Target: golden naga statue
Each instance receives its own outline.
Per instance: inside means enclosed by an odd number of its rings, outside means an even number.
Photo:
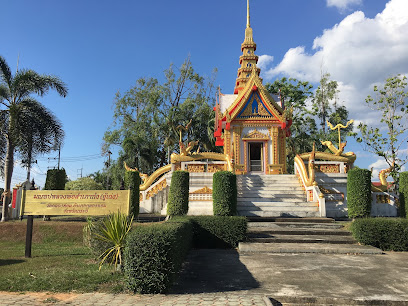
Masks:
[[[124,166],[126,171],[136,172],[140,171],[136,168],[130,168],[124,160]],[[148,176],[149,175],[139,172],[139,174],[143,182],[143,183],[147,180]]]
[[[339,143],[339,148],[336,148],[331,141],[321,141],[322,145],[327,146],[332,153],[320,152],[315,152],[315,158],[328,161],[335,161],[349,163],[353,163],[356,158],[355,152],[351,152],[343,153],[345,147],[348,141],[342,143],[341,141],[340,128],[346,128],[355,121],[349,120],[346,125],[338,124],[334,126],[327,120],[328,127],[332,130],[338,129]],[[308,159],[310,153],[304,153],[300,154],[300,158],[304,160]]]
[[[382,192],[387,191],[390,185],[394,183],[388,183],[387,180],[387,178],[392,171],[394,170],[395,166],[395,162],[393,162],[393,164],[388,168],[380,171],[379,174],[379,178],[381,185],[379,186],[377,186],[372,183],[371,184],[371,190],[374,192]]]
[[[308,170],[307,172],[306,167],[303,160],[300,155],[296,155],[294,160],[295,162],[298,166],[299,173],[302,178],[304,182],[306,187],[318,185],[317,184],[315,180],[315,159],[316,153],[315,148],[315,144],[313,144],[313,148],[312,152],[304,154],[308,154],[309,159],[308,164]]]
[[[179,141],[180,150],[180,154],[181,156],[185,156],[190,155],[191,150],[197,145],[199,141],[192,141],[190,142],[189,142],[187,147],[185,147],[184,143],[180,142]]]

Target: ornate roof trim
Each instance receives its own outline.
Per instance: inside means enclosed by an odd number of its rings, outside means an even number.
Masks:
[[[253,91],[258,91],[260,97],[264,105],[269,112],[274,117],[281,122],[283,122],[283,111],[281,107],[276,103],[272,97],[267,91],[263,85],[261,81],[259,76],[253,71],[251,76],[247,82],[245,88],[241,90],[238,96],[234,102],[230,106],[227,110],[231,117],[231,121],[235,119],[245,107]],[[255,85],[257,89],[253,90]]]

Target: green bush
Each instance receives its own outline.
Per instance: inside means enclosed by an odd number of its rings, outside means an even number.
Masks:
[[[129,214],[135,218],[138,216],[140,207],[140,200],[139,196],[140,192],[140,175],[138,171],[126,171],[125,174],[125,188],[131,189],[130,190],[130,209]]]
[[[388,251],[390,250],[395,251],[408,251],[408,220],[400,218],[393,219],[391,218],[361,218],[353,221],[350,228],[355,239],[357,239],[360,243],[373,246]]]
[[[214,215],[221,216],[231,216],[236,215],[237,205],[237,192],[236,175],[231,172],[227,171],[220,171],[213,174],[213,209]]]
[[[404,218],[408,218],[408,172],[401,172],[399,178],[399,197],[400,207],[399,205],[400,212],[400,216]]]
[[[127,286],[129,290],[139,293],[161,293],[165,292],[169,289],[181,267],[183,261],[191,247],[192,235],[192,224],[187,220],[181,220],[178,222],[168,222],[146,226],[140,226],[131,231],[128,237],[124,253],[125,259],[125,270]]]
[[[348,172],[347,183],[347,199],[348,215],[350,218],[363,217],[367,217],[370,215],[371,207],[371,172],[366,169],[362,169],[355,167]]]
[[[247,225],[247,221],[245,217],[231,216],[195,216],[190,218],[193,223],[193,229],[194,233],[193,244],[193,248],[237,248],[239,241],[246,240]]]
[[[47,172],[45,185],[44,190],[63,190],[65,189],[65,185],[67,181],[67,177],[66,174],[65,169],[61,168],[63,169],[49,169]]]
[[[188,211],[189,191],[189,172],[185,171],[174,171],[172,175],[169,196],[167,208],[167,215],[172,216],[177,216],[186,215]]]

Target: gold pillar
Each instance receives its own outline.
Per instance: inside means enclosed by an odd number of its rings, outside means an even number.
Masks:
[[[270,130],[272,145],[272,164],[279,164],[279,143],[278,138],[279,134],[278,127],[271,127]]]
[[[286,173],[286,140],[284,132],[282,129],[279,129],[279,164],[282,164],[283,166],[282,172],[285,173]]]
[[[233,133],[234,151],[234,156],[235,164],[240,164],[240,144],[241,132],[241,128],[239,127],[234,127],[233,129]]]
[[[231,134],[229,130],[224,130],[224,154],[231,156]]]

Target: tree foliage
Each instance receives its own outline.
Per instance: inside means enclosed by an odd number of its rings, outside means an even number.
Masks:
[[[68,190],[102,190],[104,189],[103,185],[97,182],[91,177],[83,177],[76,180],[70,181],[65,184],[65,189]]]
[[[284,77],[266,85],[267,90],[272,94],[279,95],[284,99],[285,110],[292,109],[292,117],[291,136],[287,139],[286,144],[287,164],[289,172],[294,172],[293,165],[294,158],[298,153],[311,152],[314,142],[318,151],[326,151],[328,147],[324,147],[320,142],[322,140],[328,140],[338,144],[338,138],[337,130],[334,131],[325,129],[326,120],[330,121],[334,126],[340,123],[345,124],[348,120],[348,112],[345,106],[339,104],[334,98],[337,93],[337,82],[329,79],[330,74],[323,74],[318,88],[314,94],[312,93],[313,86],[308,82],[299,80],[292,78],[288,79]],[[352,131],[352,124],[347,129],[341,130],[342,139]],[[320,119],[320,124],[315,123]]]
[[[43,96],[51,89],[55,90],[60,96],[65,97],[68,91],[67,87],[58,77],[50,75],[42,75],[32,70],[23,69],[18,71],[13,75],[10,68],[4,58],[0,56],[0,143],[0,152],[4,157],[4,167],[5,195],[3,202],[2,221],[6,221],[8,216],[8,201],[10,197],[10,187],[14,164],[14,153],[19,151],[29,168],[33,156],[37,154],[49,152],[61,145],[64,134],[60,123],[53,114],[36,100],[31,95]]]
[[[391,175],[397,183],[398,179],[398,173],[403,165],[407,163],[408,155],[402,151],[407,149],[406,145],[408,137],[408,103],[407,78],[404,76],[399,75],[387,78],[383,87],[374,86],[375,97],[367,96],[366,103],[370,108],[378,112],[381,117],[379,126],[369,126],[364,123],[360,123],[358,127],[360,133],[357,141],[364,144],[366,150],[383,158],[389,166],[393,168]]]
[[[188,57],[180,68],[175,68],[173,64],[164,72],[165,80],[162,84],[156,78],[142,78],[137,80],[135,85],[123,94],[117,93],[114,103],[114,119],[113,123],[104,135],[104,150],[108,150],[110,146],[115,145],[120,146],[121,150],[120,154],[122,161],[126,161],[129,166],[138,168],[141,172],[149,174],[158,168],[166,164],[171,153],[178,148],[179,138],[177,126],[181,125],[185,126],[192,119],[191,129],[183,137],[182,141],[189,139],[199,140],[200,150],[211,150],[215,149],[214,140],[208,133],[208,124],[214,116],[212,109],[214,102],[214,89],[213,84],[215,73],[209,78],[202,77],[194,70]]]

